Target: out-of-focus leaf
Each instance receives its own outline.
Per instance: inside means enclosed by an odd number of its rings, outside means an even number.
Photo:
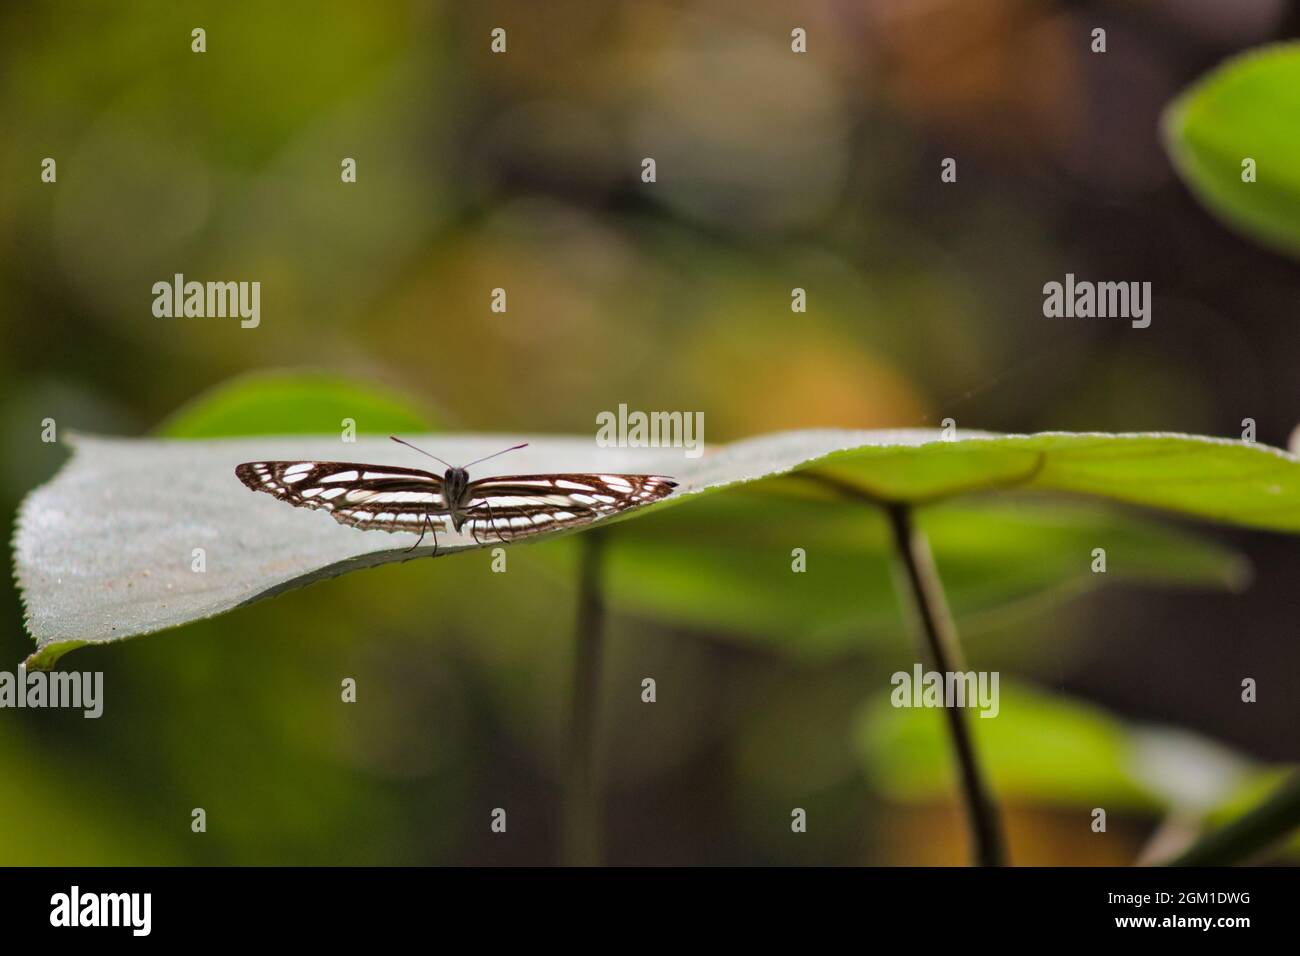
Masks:
[[[4,866],[76,866],[88,859],[132,860],[151,865],[175,865],[179,862],[156,826],[150,826],[132,813],[133,807],[123,805],[112,774],[88,775],[82,767],[48,759],[50,751],[37,734],[24,735],[9,727],[0,739],[0,763],[15,771],[0,775],[0,812],[7,821],[20,819],[36,807],[58,825],[13,827],[3,843]]]
[[[228,610],[246,602],[345,571],[434,553],[432,540],[412,552],[413,536],[359,531],[248,490],[232,475],[235,464],[258,459],[340,459],[395,464],[423,459],[384,440],[364,437],[347,444],[335,439],[292,437],[211,441],[110,440],[75,438],[75,456],[53,480],[28,496],[20,510],[15,566],[25,602],[28,628],[38,641],[32,665],[48,665],[70,647],[151,632]],[[798,471],[823,476],[856,505],[860,499],[922,503],[965,492],[1010,488],[1086,493],[1257,528],[1300,532],[1300,461],[1285,452],[1250,443],[1177,435],[1049,434],[1001,437],[974,433],[960,440],[944,440],[933,430],[859,432],[826,430],[777,433],[728,445],[694,460],[677,450],[598,447],[591,438],[537,438],[527,448],[475,470],[477,475],[586,471],[669,474],[681,485],[668,499],[597,523],[599,527],[692,502],[699,496]],[[448,461],[470,461],[516,443],[521,436],[442,436],[415,437]],[[468,534],[442,533],[439,555],[480,546]],[[206,551],[206,572],[190,570],[196,547]]]
[[[987,719],[970,709],[968,722],[994,791],[1006,800],[1067,806],[1102,806],[1141,810],[1204,812],[1229,799],[1260,772],[1251,763],[1210,740],[1185,732],[1128,725],[1095,705],[1000,680],[998,715]],[[876,786],[892,798],[909,801],[941,799],[956,790],[950,743],[941,709],[894,708],[887,693],[863,709],[856,736],[867,773]],[[1180,779],[1217,770],[1219,777],[1192,795],[1150,773],[1153,763],[1176,771]]]
[[[1250,780],[1257,779],[1252,762],[1236,752],[1190,731],[1170,726],[1139,726],[1130,728],[1131,773],[1146,789],[1162,795],[1168,804],[1182,812],[1200,815],[1209,812],[1231,800]]]
[[[998,716],[985,719],[972,709],[969,723],[993,790],[1005,799],[1078,806],[1082,804],[1151,809],[1159,807],[1158,796],[1141,785],[1130,772],[1130,745],[1122,723],[1098,709],[1058,696],[1000,681]],[[941,710],[894,708],[887,694],[864,708],[856,734],[868,775],[876,787],[894,799],[909,801],[941,799],[956,790],[951,750]]]
[[[860,652],[903,639],[905,626],[890,577],[891,541],[882,513],[873,507],[741,492],[706,497],[689,508],[665,510],[619,529],[607,546],[606,585],[612,604],[620,610],[720,631],[800,657],[826,657]],[[947,595],[965,635],[979,629],[982,615],[1024,605],[1042,606],[1044,598],[1062,599],[1106,583],[1131,582],[1168,586],[1236,588],[1246,583],[1246,561],[1220,545],[1154,521],[1084,501],[950,502],[920,511],[920,522],[933,547]],[[1092,573],[1094,548],[1106,549],[1107,573]],[[795,549],[803,549],[804,572],[794,573]]]
[[[1169,106],[1164,117],[1165,141],[1176,168],[1202,202],[1226,222],[1272,248],[1300,255],[1300,127],[1288,120],[1300,111],[1300,44],[1290,43],[1266,47],[1234,58],[1198,81]],[[1255,182],[1243,182],[1243,160],[1255,160]]]
[[[343,434],[345,419],[354,422],[356,434],[422,433],[430,431],[435,424],[429,415],[417,409],[412,402],[384,388],[324,373],[289,371],[251,374],[234,379],[206,392],[174,413],[157,430],[162,437],[193,439],[262,435]]]
[[[1291,859],[1300,858],[1300,776],[1295,769],[1276,768],[1259,774],[1216,809],[1208,818],[1210,830],[1168,862],[1173,865],[1222,866],[1245,862],[1264,851]]]

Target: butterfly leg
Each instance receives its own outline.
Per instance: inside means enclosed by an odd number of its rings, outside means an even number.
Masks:
[[[485,531],[485,536],[494,531],[500,543],[509,543],[514,540],[513,531],[508,541],[503,534],[492,509],[490,501],[484,500],[468,509],[467,515],[482,507],[486,507],[488,527]],[[477,531],[471,521],[471,533],[477,543],[482,543],[477,536]]]
[[[410,548],[406,549],[406,553],[409,553],[415,550],[422,542],[425,532],[425,525],[428,519],[427,520],[427,514],[422,522],[420,534],[415,543]]]
[[[495,516],[492,510],[490,501],[486,500],[482,503],[486,504],[492,528],[496,531],[498,539],[501,543],[508,543],[504,537],[500,528],[497,524]]]
[[[487,526],[484,532],[485,536],[490,542],[490,532],[497,530],[495,526],[495,519],[492,513],[490,502],[484,500],[473,506],[469,509],[469,513],[472,513],[480,508],[486,508],[488,517],[484,519],[481,518],[477,520],[486,520]],[[483,543],[478,539],[476,528],[471,532],[474,534],[476,542]],[[500,535],[498,531],[498,539],[500,539]]]
[[[468,522],[471,530],[471,536],[477,545],[482,543],[478,536],[475,520],[471,518]],[[466,514],[470,515],[486,502],[480,502],[467,510]]]
[[[436,530],[436,526],[427,513],[423,517],[420,534],[415,543],[408,549],[406,549],[407,553],[414,551],[422,542],[427,531],[432,531],[434,539],[434,549],[433,556],[437,555],[438,542]]]

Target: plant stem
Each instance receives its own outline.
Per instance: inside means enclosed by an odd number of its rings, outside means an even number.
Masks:
[[[1231,822],[1207,834],[1180,854],[1167,862],[1168,866],[1224,866],[1242,862],[1272,845],[1300,826],[1300,772],[1293,775],[1273,792],[1263,803]]]
[[[914,527],[910,506],[898,503],[883,504],[892,529],[896,551],[904,571],[910,595],[933,668],[942,674],[965,669],[957,634],[948,610],[942,586],[926,538]],[[1007,858],[998,809],[982,773],[962,708],[946,706],[944,710],[953,747],[959,764],[962,794],[973,839],[975,864],[983,866],[1006,865]]]
[[[575,625],[574,663],[564,808],[564,862],[571,866],[597,866],[601,859],[601,828],[599,766],[599,710],[602,672],[604,603],[601,585],[601,565],[604,534],[598,530],[577,536],[580,548],[578,594]]]

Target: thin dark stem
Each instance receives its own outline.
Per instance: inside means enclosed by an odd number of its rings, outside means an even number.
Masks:
[[[925,537],[913,524],[909,505],[892,503],[884,506],[892,528],[896,549],[933,669],[943,674],[965,669],[955,627],[949,614],[941,582]],[[950,736],[959,764],[962,794],[973,838],[975,863],[982,866],[1006,865],[1007,859],[998,808],[983,776],[962,708],[949,706],[944,708]]]
[[[580,551],[578,597],[575,628],[574,673],[571,694],[572,707],[568,739],[564,832],[564,862],[573,866],[597,866],[601,859],[601,828],[599,766],[599,710],[602,672],[604,603],[601,586],[603,532],[593,531],[578,536]]]

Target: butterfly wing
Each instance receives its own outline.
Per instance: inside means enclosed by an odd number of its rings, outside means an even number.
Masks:
[[[447,511],[442,493],[443,481],[440,476],[420,469],[345,462],[297,461],[262,461],[239,464],[235,470],[236,475],[249,489],[265,492],[294,506],[325,510],[340,523],[364,530],[375,529],[391,532],[406,531],[420,533],[428,516],[446,515]]]
[[[577,473],[509,476],[482,479],[470,483],[465,525],[476,539],[482,537],[508,540],[566,527],[577,526],[663,498],[677,486],[671,478],[652,475],[590,474]]]

